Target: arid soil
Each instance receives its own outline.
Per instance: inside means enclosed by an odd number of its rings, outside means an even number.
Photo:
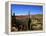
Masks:
[[[28,28],[28,26],[29,16],[25,15],[21,16],[23,15],[19,16],[15,16],[13,17],[12,15],[12,19],[11,24],[12,22],[11,26],[11,30],[12,32],[19,31],[28,31],[29,30],[30,31],[37,30],[42,30],[43,28],[43,15],[31,15],[30,18],[30,22],[31,20],[30,25],[30,30]]]

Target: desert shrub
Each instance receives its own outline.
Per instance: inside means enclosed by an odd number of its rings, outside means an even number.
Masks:
[[[17,25],[22,24],[22,21],[17,19],[16,18],[16,23]]]

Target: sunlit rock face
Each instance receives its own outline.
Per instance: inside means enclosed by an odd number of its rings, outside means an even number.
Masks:
[[[42,25],[40,24],[35,24],[33,25],[32,26],[32,30],[41,30],[42,29]]]
[[[31,20],[31,25],[30,26],[31,30],[42,30],[43,28],[43,15],[32,15]]]

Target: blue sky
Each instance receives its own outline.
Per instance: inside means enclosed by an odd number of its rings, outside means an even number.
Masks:
[[[30,12],[30,15],[42,14],[43,14],[43,6],[31,5],[23,5],[17,4],[13,4],[11,5],[12,13],[15,13],[15,15],[28,15],[28,12]]]

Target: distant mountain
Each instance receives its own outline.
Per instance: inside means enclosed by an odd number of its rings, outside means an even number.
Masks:
[[[26,19],[29,17],[28,15],[21,15],[19,16],[15,16],[16,19],[21,19],[19,20]],[[35,15],[30,15],[30,19],[31,18],[42,18],[44,16],[41,14],[37,14]]]

